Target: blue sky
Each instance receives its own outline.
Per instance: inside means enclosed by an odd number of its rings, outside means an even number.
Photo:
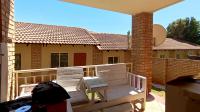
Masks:
[[[59,1],[60,0],[15,0],[15,20],[18,21],[28,22],[35,23],[48,24],[68,26],[79,27],[85,28],[91,31],[113,33],[126,34],[128,30],[131,30],[131,16],[124,14],[108,11],[77,5]],[[161,10],[154,13],[154,23],[163,25],[165,28],[170,23],[178,18],[193,17],[200,21],[200,8],[199,3],[200,5],[200,0],[185,0],[185,1]]]

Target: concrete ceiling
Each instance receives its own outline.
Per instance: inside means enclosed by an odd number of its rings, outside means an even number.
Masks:
[[[107,10],[118,12],[124,13],[126,14],[133,15],[142,12],[154,12],[158,10],[169,6],[179,2],[183,0],[63,0],[63,1],[72,3],[77,4],[83,5],[96,8]]]

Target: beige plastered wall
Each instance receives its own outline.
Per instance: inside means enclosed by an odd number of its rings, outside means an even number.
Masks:
[[[74,53],[86,53],[87,57],[86,58],[86,64],[88,65],[92,65],[92,47],[94,46],[85,45],[87,46],[81,45],[60,45],[62,46],[58,45],[41,45],[42,52],[41,55],[41,62],[42,60],[41,67],[43,68],[47,68],[51,67],[51,53],[68,53],[68,64],[69,66],[73,66],[74,62],[73,64],[74,57]],[[24,69],[31,69],[31,45],[23,44],[16,44],[16,53],[21,53],[21,68]]]
[[[124,56],[125,52],[123,51],[103,51],[103,64],[107,64],[108,62],[108,57],[118,57],[119,59],[119,63],[123,63],[124,61]]]
[[[47,68],[51,67],[51,53],[68,53],[68,64],[69,66],[73,66],[74,64],[74,53],[86,53],[86,65],[93,65],[93,61],[92,58],[93,54],[92,49],[94,46],[90,45],[70,45],[46,45],[48,46],[44,45],[44,47],[41,43],[41,59],[42,63],[41,64],[41,68]],[[27,69],[31,69],[31,43],[30,45],[26,44],[16,44],[15,49],[16,47],[16,53],[21,53],[21,69],[23,70]],[[124,62],[125,55],[125,51],[102,51],[103,53],[103,64],[109,63],[108,62],[108,57],[118,57],[120,63]]]
[[[68,64],[69,66],[73,66],[74,64],[74,53],[86,53],[86,65],[92,65],[93,61],[92,63],[92,47],[94,46],[90,45],[73,45],[75,46],[71,45],[48,45],[43,47],[42,46],[42,51],[41,55],[42,53],[41,60],[42,60],[41,67],[43,68],[47,68],[51,67],[51,53],[68,53]]]
[[[31,69],[31,45],[25,44],[16,44],[15,47],[15,51],[16,49],[15,53],[20,53],[21,55],[21,69],[23,70],[27,69]]]
[[[155,50],[153,52],[153,57],[161,58],[160,57],[160,55],[165,55],[166,58],[169,57],[170,53],[171,52],[166,50],[165,52],[165,50],[161,51]]]

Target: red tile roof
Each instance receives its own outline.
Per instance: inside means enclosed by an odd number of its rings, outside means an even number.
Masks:
[[[98,33],[92,33],[93,36],[97,39],[100,44],[100,45],[97,46],[99,50],[127,50],[128,48],[128,40],[127,35],[114,34]]]
[[[51,25],[37,24],[20,22],[16,22],[16,43],[36,43],[55,44],[80,44],[93,45],[97,45],[97,41],[93,37],[87,30],[80,28],[73,27],[59,26]]]
[[[96,33],[92,32],[90,33],[86,30],[82,28],[71,27],[61,26],[49,25],[39,24],[16,22],[16,43],[34,43],[55,44],[70,44],[77,45],[75,44],[90,45],[97,45],[98,49],[101,50],[128,50],[128,40],[127,35],[114,34],[100,33]],[[153,50],[173,50],[175,49],[180,50],[195,49],[199,49],[200,51],[200,46],[194,45],[187,43],[178,41],[170,38],[166,38],[166,40],[161,45],[153,47]]]
[[[199,45],[195,45],[185,42],[183,42],[169,38],[166,38],[164,42],[160,45],[152,48],[154,49],[152,50],[185,50],[189,49],[193,50],[197,49],[195,50],[200,50],[200,46]]]

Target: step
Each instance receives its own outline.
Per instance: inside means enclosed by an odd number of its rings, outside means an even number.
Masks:
[[[114,106],[107,108],[103,109],[103,112],[133,112],[133,107],[131,103],[125,103],[123,104],[122,104]]]

